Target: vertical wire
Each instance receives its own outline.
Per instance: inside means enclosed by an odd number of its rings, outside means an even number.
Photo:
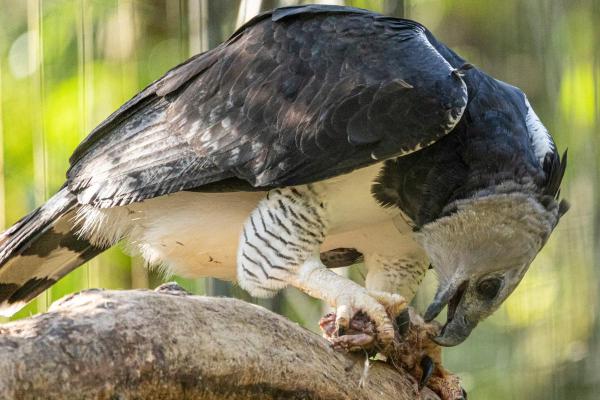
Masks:
[[[85,4],[82,22],[82,26],[84,49],[84,63],[85,69],[83,78],[85,83],[84,91],[85,101],[85,124],[82,132],[82,136],[87,136],[94,126],[94,71],[93,38],[93,21],[92,17],[93,13],[92,5],[90,1],[84,0]],[[89,261],[88,274],[88,287],[96,287],[100,286],[100,273],[101,260],[98,256]]]
[[[32,75],[31,86],[33,116],[32,138],[33,142],[34,188],[35,204],[41,204],[48,198],[47,159],[47,153],[45,131],[45,105],[43,43],[43,27],[42,0],[28,0],[27,7],[28,43],[30,70],[37,71]],[[37,297],[37,309],[42,312],[46,311],[50,301],[51,289],[47,289],[43,295]]]
[[[220,281],[211,277],[207,277],[204,282],[205,293],[210,296],[230,296],[231,294],[230,288],[227,284]],[[240,0],[240,6],[238,10],[238,20],[240,17],[240,15],[243,11],[244,0]],[[208,30],[209,26],[208,23],[205,25]],[[225,22],[224,20],[220,22]]]
[[[37,23],[38,36],[37,48],[39,71],[39,79],[38,83],[40,99],[40,114],[41,126],[40,137],[39,139],[41,143],[41,163],[43,166],[42,179],[42,185],[43,189],[42,193],[43,197],[42,201],[48,200],[48,158],[45,120],[45,99],[46,95],[45,86],[44,50],[43,25],[43,9],[42,0],[38,0],[37,5],[38,16]],[[45,305],[46,309],[51,303],[51,297],[52,289],[48,288],[45,292]]]
[[[208,0],[187,0],[188,28],[188,56],[194,55],[208,50]],[[195,279],[194,288],[197,293],[206,293],[209,285],[206,278]]]
[[[78,54],[78,62],[79,100],[79,129],[81,138],[85,137],[91,128],[93,116],[90,110],[93,105],[93,70],[90,61],[93,57],[92,36],[91,26],[88,13],[86,10],[89,7],[86,0],[79,0],[79,18],[77,30]],[[92,275],[97,269],[97,260],[93,259],[83,266],[87,288],[93,287],[97,280]]]
[[[592,60],[594,92],[595,113],[594,122],[595,132],[600,131],[600,40],[594,40]],[[588,380],[594,382],[592,388],[597,390],[599,384],[597,379],[589,379],[598,376],[596,372],[600,361],[600,337],[600,322],[597,318],[590,340],[593,357],[589,357],[586,375],[588,375]],[[595,207],[592,217],[593,224],[592,228],[593,258],[592,268],[596,271],[600,271],[600,213],[597,207]],[[593,182],[595,195],[594,204],[597,204],[600,199],[600,156],[598,145],[600,142],[597,135],[591,135],[594,144],[592,148],[594,149],[592,161],[592,169],[594,176]],[[600,3],[594,1],[591,8],[592,19],[597,21],[600,16]],[[596,38],[600,37],[600,28],[595,24],[591,36]],[[596,292],[600,292],[600,280],[596,279]],[[592,304],[598,307],[599,299]]]
[[[201,27],[200,12],[200,1],[196,0],[188,0],[187,10],[188,18],[188,56],[195,54],[200,52],[200,34]]]
[[[136,2],[133,0],[119,0],[119,12],[127,13],[129,17],[129,22],[132,26],[133,44],[131,50],[131,59],[127,61],[122,61],[122,87],[128,87],[127,97],[132,94],[128,92],[132,87],[137,89],[138,83],[138,56],[137,49],[142,47],[142,43],[138,43],[139,37],[136,22]],[[130,257],[130,276],[132,288],[150,288],[149,270],[145,267],[143,258],[138,255]],[[130,7],[127,12],[125,7]],[[124,84],[127,80],[128,84]],[[135,84],[131,84],[132,80]]]
[[[185,0],[178,0],[178,6],[179,38],[179,60],[182,61],[187,57],[186,51],[184,50],[185,36],[184,32],[185,28],[184,15],[185,11],[184,8],[184,4]]]
[[[236,28],[237,28],[242,25],[245,21],[246,17],[246,10],[247,0],[240,0],[240,2],[236,23]]]
[[[259,13],[262,5],[262,0],[241,0],[238,12],[236,23],[236,28],[240,26]]]
[[[0,229],[4,230],[6,228],[5,209],[5,185],[4,162],[4,129],[3,106],[3,91],[2,76],[3,72],[2,67],[2,60],[0,57]],[[3,323],[9,321],[8,317],[0,317],[0,323]]]
[[[182,16],[183,12],[182,7],[183,3],[182,0],[167,0],[165,3],[165,20],[167,30],[168,40],[173,41],[177,36],[177,56],[181,59],[184,55],[182,24]]]
[[[5,179],[4,156],[4,128],[3,105],[3,90],[2,75],[3,73],[1,60],[0,62],[0,229],[3,231],[6,227],[6,217],[5,213],[6,209],[5,202]]]
[[[29,62],[38,65],[30,65],[30,69],[38,72],[33,74],[32,83],[32,90],[35,100],[36,114],[34,118],[33,141],[34,153],[33,158],[34,162],[35,200],[36,204],[40,204],[46,200],[48,196],[47,183],[47,159],[44,117],[44,102],[45,98],[44,79],[43,38],[41,8],[41,0],[29,0],[28,5],[28,23],[30,32],[35,32],[35,35],[30,35],[30,39],[34,39],[34,44],[30,42],[29,51]]]
[[[133,0],[118,0],[117,4],[119,16],[118,20],[120,25],[125,19],[130,26],[126,28],[132,30],[127,33],[133,36],[129,39],[133,41],[131,45],[130,54],[128,59],[120,58],[121,72],[121,87],[123,97],[127,98],[131,96],[131,89],[137,89],[138,85],[138,77],[137,62],[138,56],[136,50],[142,46],[138,44],[138,34],[136,22],[136,2]],[[130,263],[129,275],[131,288],[149,288],[150,284],[148,272],[144,265],[143,259],[138,255],[129,257]],[[127,19],[122,16],[127,15]],[[127,93],[123,93],[124,88]],[[119,25],[119,29],[123,28]]]
[[[86,119],[85,115],[86,111],[86,100],[85,95],[86,85],[85,74],[86,68],[85,64],[84,19],[84,12],[85,0],[79,0],[79,19],[77,22],[77,46],[78,68],[78,94],[79,116],[79,135],[82,136],[82,133],[85,132]],[[85,263],[82,267],[85,277],[85,284],[88,289],[90,286],[90,278],[89,263]]]
[[[200,6],[200,11],[201,35],[200,39],[201,51],[208,51],[209,47],[210,40],[209,29],[209,13],[208,0],[199,0]]]
[[[208,4],[207,0],[188,0],[188,50],[190,56],[208,50]]]

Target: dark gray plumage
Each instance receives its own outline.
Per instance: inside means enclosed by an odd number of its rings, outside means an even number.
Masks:
[[[388,157],[423,147],[443,136],[467,103],[463,80],[451,73],[453,69],[425,38],[425,28],[411,21],[387,18],[363,10],[326,6],[313,6],[278,10],[258,16],[237,31],[227,42],[176,67],[125,105],[91,133],[72,155],[67,185],[81,203],[111,207],[233,178],[240,179],[254,187],[268,188],[309,183],[350,171]]]
[[[392,338],[390,319],[381,305],[397,311],[402,304],[392,290],[410,298],[426,270],[428,257],[438,273],[441,286],[425,318],[434,318],[446,304],[449,308],[448,319],[438,343],[457,345],[512,292],[569,205],[558,197],[567,157],[560,158],[553,140],[520,90],[495,79],[467,63],[416,22],[378,15],[369,11],[337,6],[305,6],[283,8],[259,15],[235,32],[228,41],[179,65],[137,95],[99,125],[74,152],[64,188],[48,202],[3,234],[0,240],[0,306],[13,311],[74,268],[119,240],[129,241],[150,262],[169,264],[193,277],[238,269],[237,281],[250,292],[272,294],[289,283],[337,306],[337,322],[348,324],[351,307],[364,311],[377,323],[379,338]],[[323,268],[349,265],[363,259],[368,270],[367,291]],[[218,219],[219,261],[203,246],[215,237],[197,236],[217,220],[204,218],[214,213]],[[396,245],[382,246],[397,237],[407,246]],[[370,186],[373,197],[353,192],[355,186],[366,193]],[[398,219],[401,213],[413,231]],[[371,229],[376,222],[382,231]]]

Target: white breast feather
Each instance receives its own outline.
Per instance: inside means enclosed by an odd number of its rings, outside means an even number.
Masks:
[[[526,97],[525,100],[528,110],[526,117],[526,123],[530,139],[537,159],[542,163],[547,153],[555,151],[555,147],[551,136],[534,111]]]

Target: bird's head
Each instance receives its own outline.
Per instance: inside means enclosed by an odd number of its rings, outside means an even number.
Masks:
[[[464,341],[478,323],[495,311],[514,290],[522,279],[529,266],[546,241],[567,207],[567,202],[559,202],[553,197],[540,197],[529,191],[515,190],[508,185],[492,193],[479,193],[471,198],[453,202],[448,207],[452,209],[446,215],[423,226],[417,235],[437,273],[439,285],[435,298],[425,313],[425,320],[433,320],[447,304],[447,321],[438,337],[434,339],[439,345],[454,346]]]

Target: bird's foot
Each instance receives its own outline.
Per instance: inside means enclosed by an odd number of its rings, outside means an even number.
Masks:
[[[440,326],[437,322],[427,323],[413,310],[409,308],[410,324],[402,341],[394,341],[390,351],[386,355],[390,363],[397,368],[401,368],[408,372],[414,377],[419,389],[427,387],[436,393],[443,400],[467,400],[467,394],[461,386],[459,377],[446,370],[441,363],[441,347],[430,339],[437,336],[440,330]]]
[[[349,351],[364,350],[370,357],[380,352],[394,368],[406,370],[414,379],[415,385],[419,391],[426,386],[439,396],[441,400],[467,400],[467,395],[461,386],[459,377],[446,370],[441,363],[441,347],[430,339],[439,334],[440,326],[437,322],[425,323],[423,319],[410,308],[399,308],[401,312],[395,319],[396,334],[394,340],[383,349],[379,343],[375,324],[365,312],[357,312],[349,321],[348,328],[344,330],[342,334],[338,334],[336,322],[336,313],[329,313],[320,320],[320,325],[324,335],[336,349]]]
[[[382,292],[370,291],[365,293],[368,300],[363,307],[358,306],[360,298],[355,298],[351,306],[343,305],[338,305],[335,313],[329,313],[320,320],[320,324],[324,337],[331,342],[334,348],[349,351],[363,350],[373,355],[384,350],[391,344],[395,337],[394,325],[392,321],[406,310],[406,302],[401,295]]]
[[[348,328],[342,330],[342,334],[339,333],[336,327],[336,314],[332,312],[325,315],[319,322],[321,328],[323,332],[323,336],[331,343],[333,348],[339,350],[354,351],[363,350],[370,354],[375,350],[376,340],[376,336],[375,327],[371,320],[362,312],[356,313],[350,321]]]

